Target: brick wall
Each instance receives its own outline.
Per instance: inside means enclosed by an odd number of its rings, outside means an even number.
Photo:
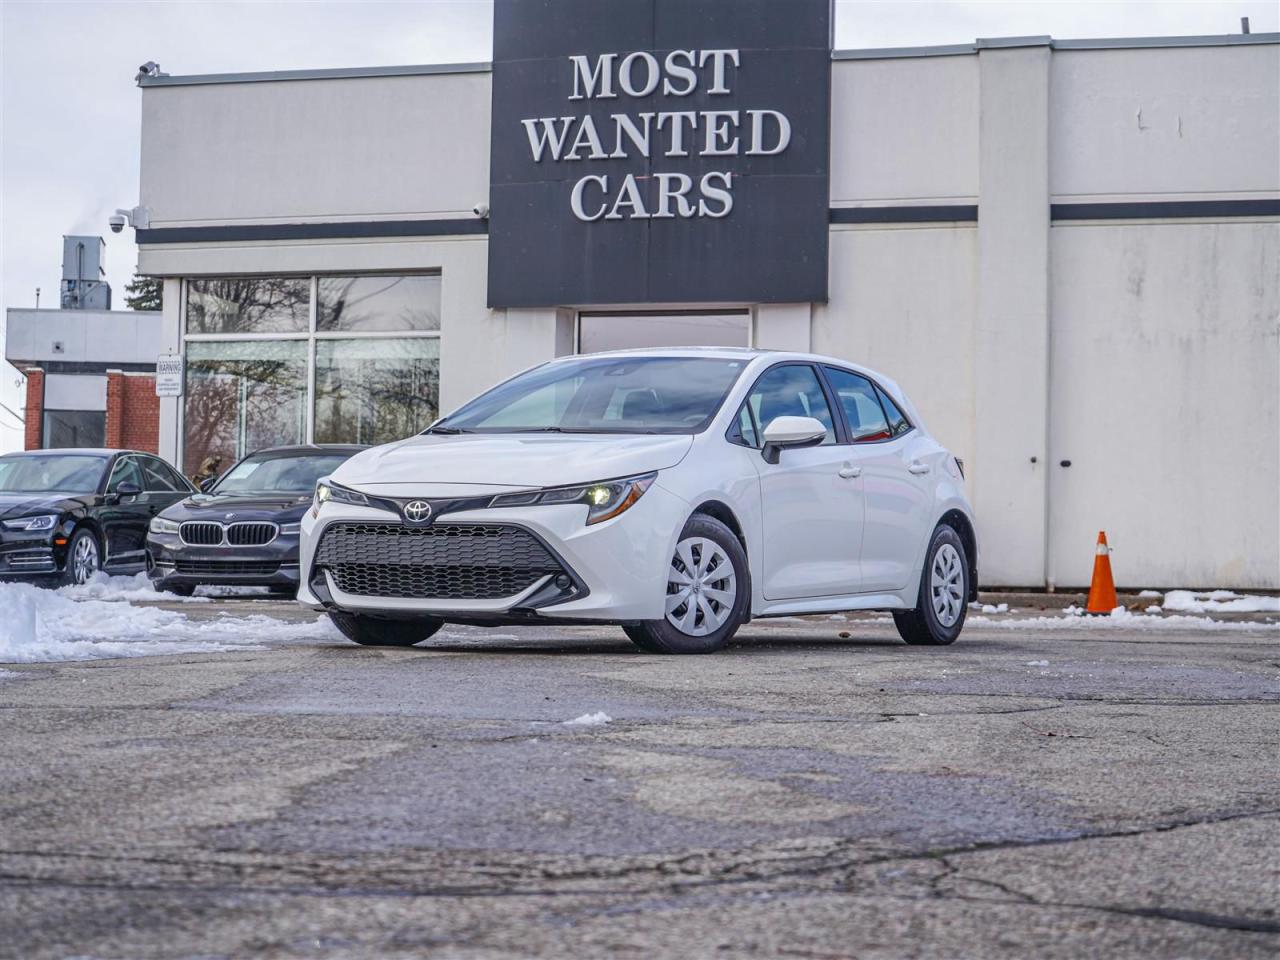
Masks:
[[[44,393],[44,371],[38,368],[30,368],[24,371],[27,378],[26,385],[25,428],[24,446],[26,450],[40,449],[42,445],[43,407]]]
[[[107,377],[106,446],[133,449],[157,453],[159,428],[159,399],[155,394],[155,377],[149,374],[130,374],[109,369]]]

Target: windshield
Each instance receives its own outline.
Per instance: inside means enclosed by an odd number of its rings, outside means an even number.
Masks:
[[[694,433],[706,428],[747,361],[718,358],[605,356],[548,364],[523,374],[484,393],[432,428],[436,432],[460,431],[489,433],[555,431],[582,433]]]
[[[91,455],[19,455],[0,457],[0,493],[31,493],[58,492],[76,494],[91,494],[97,491],[106,461],[106,457]]]
[[[237,464],[217,483],[212,492],[222,495],[257,494],[308,494],[312,492],[318,479],[332,472],[350,457],[351,453],[334,453],[323,455],[303,455],[291,456],[251,455]]]

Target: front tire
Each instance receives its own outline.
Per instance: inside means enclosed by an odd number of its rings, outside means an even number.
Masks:
[[[685,524],[670,562],[665,602],[666,618],[623,626],[624,632],[643,651],[664,654],[706,654],[722,649],[734,635],[746,616],[750,599],[750,580],[746,554],[739,540],[726,525],[708,515],[696,514]]]
[[[905,611],[893,611],[895,624],[904,642],[913,645],[949,645],[959,637],[965,620],[970,586],[968,561],[963,542],[956,531],[950,526],[940,525],[934,532],[925,556],[916,609]]]
[[[443,621],[435,618],[420,618],[408,620],[393,620],[330,610],[329,617],[340,632],[349,639],[360,645],[406,647],[422,642],[437,632],[443,625]]]
[[[101,553],[96,535],[89,528],[83,528],[76,531],[68,544],[64,568],[60,580],[63,585],[80,585],[88,582],[101,568]]]

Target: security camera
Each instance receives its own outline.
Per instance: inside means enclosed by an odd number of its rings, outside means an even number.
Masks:
[[[489,215],[489,205],[483,201],[473,206],[472,210],[474,215],[481,219],[488,219]]]
[[[113,233],[121,233],[127,222],[126,216],[119,214],[115,214],[110,216],[108,221],[110,228]]]

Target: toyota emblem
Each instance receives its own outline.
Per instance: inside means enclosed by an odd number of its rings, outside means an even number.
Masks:
[[[416,523],[421,523],[429,520],[432,514],[432,507],[428,502],[421,500],[414,500],[405,504],[403,511],[405,517],[408,521]]]

